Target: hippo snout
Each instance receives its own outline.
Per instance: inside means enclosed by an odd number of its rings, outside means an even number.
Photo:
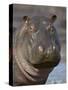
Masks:
[[[32,60],[31,64],[32,63],[36,68],[44,68],[42,67],[46,68],[49,67],[47,68],[51,67],[55,67],[59,62],[61,57],[60,58],[60,53],[58,49],[57,50],[56,46],[50,46],[48,49],[44,50],[44,48],[40,45],[38,48],[38,53],[39,51],[38,56],[39,56],[41,56],[37,58],[39,59],[35,61],[36,60]],[[40,54],[41,55],[39,55],[39,54]]]

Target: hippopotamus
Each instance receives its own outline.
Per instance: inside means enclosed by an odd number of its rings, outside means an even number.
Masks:
[[[54,68],[56,66],[59,64],[61,55],[60,54],[60,48],[61,50],[60,44],[59,37],[57,33],[57,31],[54,25],[55,20],[56,22],[57,16],[55,15],[51,15],[50,17],[40,16],[32,16],[34,17],[28,16],[23,16],[22,25],[21,23],[21,28],[18,30],[16,32],[13,39],[13,85],[30,85],[45,84],[50,73]]]

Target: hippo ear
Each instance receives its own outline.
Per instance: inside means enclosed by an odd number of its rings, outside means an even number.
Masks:
[[[28,16],[24,16],[23,19],[23,21],[29,21],[30,19],[30,17]]]
[[[52,25],[55,21],[57,17],[56,15],[52,15],[51,17],[50,15],[49,21]]]

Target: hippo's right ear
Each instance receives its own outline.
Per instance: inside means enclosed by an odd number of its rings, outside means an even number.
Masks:
[[[49,20],[52,25],[55,21],[57,17],[56,15],[51,15],[49,19]]]
[[[24,16],[23,19],[23,21],[29,21],[30,19],[30,17],[28,16]]]

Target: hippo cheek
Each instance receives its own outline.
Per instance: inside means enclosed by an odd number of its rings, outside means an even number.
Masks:
[[[46,58],[45,57],[45,62],[44,63],[46,64],[45,67],[55,67],[57,64],[58,66],[58,64],[60,60],[60,54],[55,55],[57,54],[52,54],[54,55],[49,55],[46,60]]]

